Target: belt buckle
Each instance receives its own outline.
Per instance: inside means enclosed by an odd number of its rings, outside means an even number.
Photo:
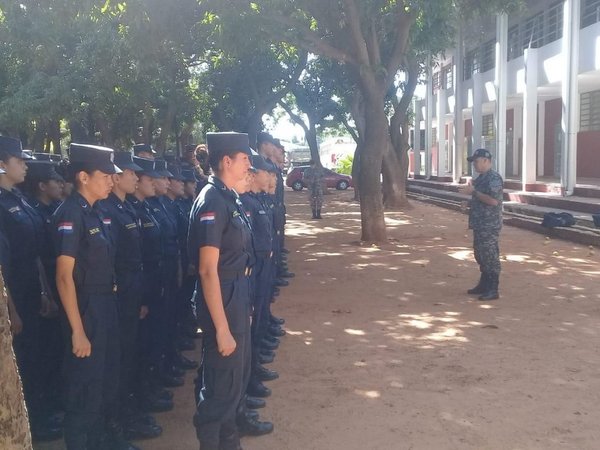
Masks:
[[[245,272],[246,273],[244,273],[246,277],[250,276],[251,272],[251,268],[250,267],[246,267]]]

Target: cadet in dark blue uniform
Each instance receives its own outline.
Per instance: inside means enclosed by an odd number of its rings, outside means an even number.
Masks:
[[[244,180],[250,167],[248,135],[239,133],[207,133],[207,140],[210,166],[214,174],[195,201],[190,217],[189,238],[188,246],[190,261],[198,270],[198,281],[196,307],[199,324],[203,331],[203,360],[199,371],[197,395],[197,409],[194,422],[202,450],[237,450],[241,447],[236,423],[236,412],[242,400],[249,373],[250,357],[250,317],[249,278],[251,271],[252,253],[251,230],[241,203],[233,188]]]
[[[113,164],[113,151],[109,148],[75,144],[70,145],[69,177],[75,181],[76,190],[57,210],[53,217],[54,241],[57,254],[57,286],[66,317],[71,344],[65,353],[64,372],[66,388],[64,430],[65,442],[68,450],[77,450],[95,448],[101,444],[105,430],[106,413],[116,404],[119,374],[119,335],[117,309],[115,294],[114,253],[109,227],[95,206],[97,201],[108,197],[112,187],[112,175],[121,171]]]
[[[177,293],[177,278],[179,266],[179,252],[177,220],[167,212],[163,198],[168,192],[170,180],[173,176],[167,169],[167,163],[163,160],[155,160],[155,171],[162,177],[153,179],[156,195],[147,200],[152,209],[152,213],[160,225],[162,241],[161,260],[162,288],[162,300],[159,306],[160,310],[152,317],[152,323],[157,327],[153,329],[154,338],[159,339],[158,344],[162,360],[158,367],[161,381],[165,387],[177,387],[184,384],[183,377],[184,371],[173,365],[174,351],[174,335],[175,331],[172,326],[171,313],[175,305]]]
[[[117,307],[119,319],[119,337],[121,352],[119,384],[119,400],[118,411],[114,411],[109,423],[111,449],[132,448],[125,439],[140,438],[153,438],[161,434],[161,430],[149,424],[144,424],[137,420],[130,397],[136,388],[134,378],[136,367],[139,362],[137,348],[137,337],[142,305],[142,244],[141,231],[134,208],[125,196],[135,193],[138,179],[135,172],[142,169],[133,162],[130,152],[117,152],[115,156],[115,162],[123,173],[113,175],[113,187],[108,199],[98,201],[98,206],[105,220],[110,219],[110,228],[115,246],[115,272],[117,291]]]
[[[13,344],[22,379],[26,402],[29,412],[34,439],[53,439],[59,436],[60,430],[48,424],[42,401],[46,383],[42,376],[40,352],[40,324],[41,296],[42,288],[40,282],[40,257],[44,251],[45,228],[43,219],[29,204],[23,195],[15,186],[24,181],[27,168],[24,160],[32,158],[22,152],[20,140],[0,136],[0,167],[7,173],[0,175],[0,226],[9,242],[15,244],[10,246],[9,272],[5,281],[23,325],[22,332],[15,337]]]
[[[133,206],[141,229],[142,245],[143,277],[141,322],[138,345],[141,363],[137,377],[139,381],[137,395],[139,405],[143,410],[151,412],[161,412],[173,409],[172,393],[159,386],[158,367],[161,361],[161,337],[153,333],[160,321],[160,316],[162,308],[162,241],[160,225],[152,213],[152,208],[146,200],[156,195],[154,180],[163,177],[154,171],[154,161],[149,159],[134,157],[134,163],[143,169],[135,174],[139,177],[135,193],[127,197]]]
[[[56,285],[56,257],[52,242],[52,230],[51,221],[52,215],[61,202],[63,178],[56,172],[55,165],[48,160],[29,160],[25,162],[28,168],[25,181],[20,187],[27,197],[29,203],[38,213],[44,221],[44,234],[41,238],[41,259],[42,303],[40,326],[40,366],[41,376],[44,381],[43,406],[48,416],[52,416],[58,429],[60,423],[59,416],[53,414],[62,410],[62,402],[59,394],[61,390],[62,381],[60,372],[64,349],[58,305],[60,301]]]

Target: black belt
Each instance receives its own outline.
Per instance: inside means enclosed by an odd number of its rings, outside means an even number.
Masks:
[[[218,273],[220,281],[230,281],[246,277],[250,277],[252,273],[252,267],[247,267],[242,270],[238,271],[219,271]]]
[[[116,283],[111,285],[102,285],[86,286],[82,287],[79,291],[84,294],[89,295],[113,295],[117,290]]]

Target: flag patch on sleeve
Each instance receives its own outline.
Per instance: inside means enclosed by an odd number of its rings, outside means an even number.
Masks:
[[[58,224],[58,231],[62,233],[72,233],[73,231],[73,223],[71,222],[63,222]]]
[[[200,215],[200,222],[210,224],[215,222],[215,213],[213,212],[207,212]]]
[[[111,218],[104,218],[103,221],[104,225],[109,226],[110,226],[112,221],[111,222]]]

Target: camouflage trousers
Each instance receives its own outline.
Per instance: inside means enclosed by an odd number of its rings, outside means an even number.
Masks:
[[[24,400],[21,383],[12,346],[12,337],[8,312],[6,292],[4,286],[4,282],[0,273],[0,394],[0,450],[30,450],[32,445],[27,412]]]
[[[497,229],[493,230],[484,229],[482,230],[473,230],[473,245],[475,258],[480,267],[480,271],[483,273],[494,274],[499,274],[501,270],[499,250],[499,236],[500,230]]]
[[[322,208],[323,202],[323,189],[319,186],[313,188],[309,190],[309,197],[310,201],[311,209],[315,210],[315,209],[319,210]]]

